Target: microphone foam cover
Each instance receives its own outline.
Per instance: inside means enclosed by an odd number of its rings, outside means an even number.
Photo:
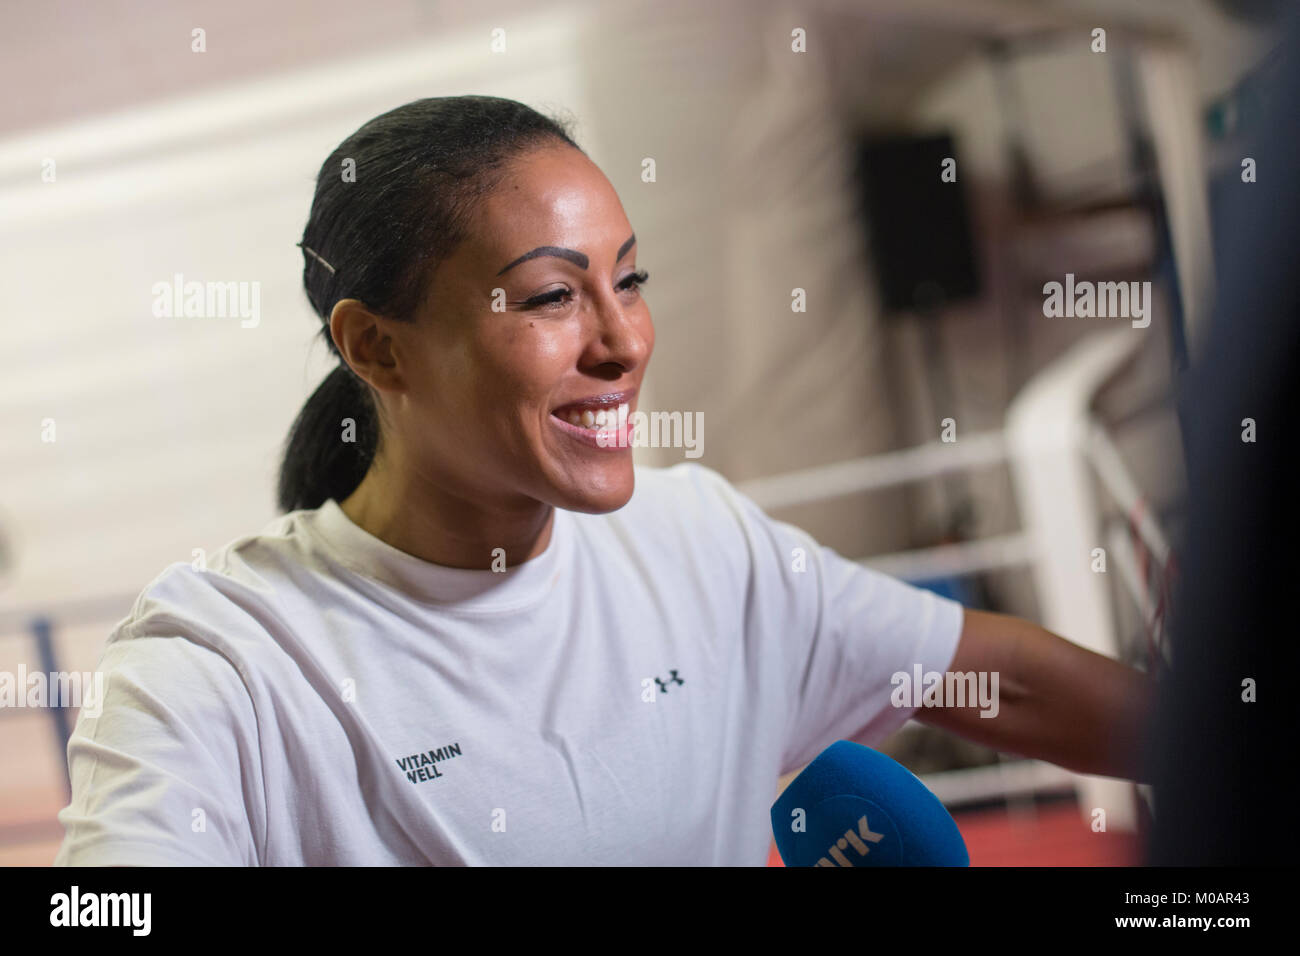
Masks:
[[[969,866],[969,854],[954,820],[936,796],[911,772],[889,757],[863,745],[841,739],[825,750],[790,783],[771,808],[774,840],[786,866]]]

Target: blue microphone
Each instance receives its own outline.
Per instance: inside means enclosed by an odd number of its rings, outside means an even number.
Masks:
[[[872,867],[877,866],[970,866],[968,851],[954,820],[941,803],[915,775],[893,759],[860,744],[841,739],[825,750],[792,781],[772,807],[771,816],[776,846],[786,866]]]

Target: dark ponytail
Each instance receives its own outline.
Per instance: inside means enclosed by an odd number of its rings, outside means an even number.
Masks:
[[[357,488],[382,448],[381,416],[371,388],[345,364],[328,328],[334,304],[344,298],[357,298],[373,311],[399,321],[414,321],[433,271],[464,238],[477,201],[497,186],[509,161],[530,148],[555,143],[578,149],[566,125],[515,101],[486,95],[421,99],[374,118],[342,142],[325,161],[318,174],[314,199],[302,240],[305,294],[322,322],[321,335],[340,363],[316,389],[296,418],[286,441],[279,477],[278,504],[281,512],[316,508],[331,498],[341,502]]]
[[[368,470],[375,456],[379,425],[368,386],[344,363],[340,363],[320,384],[301,410],[290,432],[279,479],[279,500],[282,511],[317,506],[329,497],[341,502],[356,489]],[[316,505],[309,503],[319,497]]]

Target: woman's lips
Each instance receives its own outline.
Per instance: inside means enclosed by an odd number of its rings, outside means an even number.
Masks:
[[[622,420],[611,427],[592,429],[582,426],[574,425],[552,413],[550,417],[555,426],[568,435],[585,445],[605,451],[620,451],[630,447],[633,428],[630,416],[621,416]]]
[[[568,420],[570,413],[590,410],[591,412],[617,410],[620,405],[630,405],[637,392],[635,388],[618,392],[592,396],[566,403],[553,409],[551,413],[564,420]]]

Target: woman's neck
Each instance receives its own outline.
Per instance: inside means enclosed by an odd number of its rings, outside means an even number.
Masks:
[[[494,510],[477,501],[423,480],[392,480],[393,470],[372,466],[357,489],[339,504],[344,513],[357,526],[395,548],[435,564],[454,568],[496,570],[513,567],[543,553],[550,543],[555,507],[537,501],[524,511]]]

